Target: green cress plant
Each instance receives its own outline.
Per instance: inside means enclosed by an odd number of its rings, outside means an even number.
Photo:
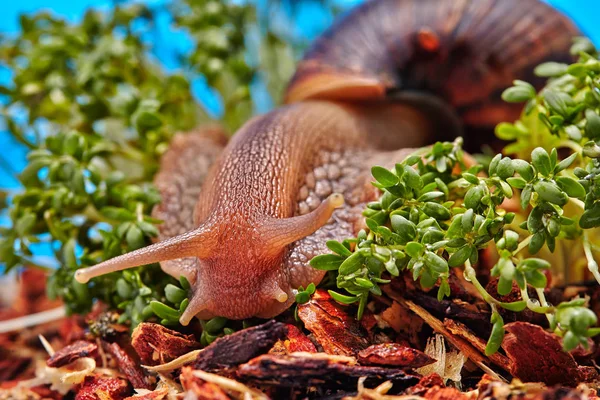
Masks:
[[[503,320],[498,310],[502,308],[517,312],[527,309],[547,316],[552,330],[563,338],[564,349],[568,351],[579,345],[587,346],[587,339],[599,333],[596,315],[586,307],[586,299],[576,299],[556,305],[548,304],[543,293],[548,281],[544,271],[551,268],[550,262],[534,256],[545,246],[551,253],[555,250],[556,242],[570,240],[581,246],[590,272],[600,284],[600,274],[593,253],[598,250],[591,239],[600,223],[600,79],[600,63],[597,52],[587,39],[578,38],[571,49],[580,59],[574,64],[545,63],[536,68],[536,74],[551,78],[545,88],[538,93],[527,82],[517,81],[503,93],[504,100],[510,102],[527,102],[522,117],[515,124],[501,123],[496,129],[498,137],[512,142],[504,150],[503,154],[515,154],[515,159],[498,153],[486,169],[481,165],[465,166],[460,137],[452,143],[438,143],[409,157],[390,170],[373,166],[374,185],[383,192],[379,200],[368,204],[364,212],[368,229],[360,231],[357,237],[338,242],[331,241],[326,244],[333,253],[317,256],[310,262],[314,268],[337,272],[337,287],[345,292],[330,291],[331,296],[343,304],[358,304],[358,319],[362,316],[370,294],[381,295],[381,286],[408,270],[424,289],[436,287],[439,301],[450,294],[448,280],[450,268],[463,268],[465,279],[471,282],[491,309],[492,332],[486,348],[488,356],[497,351],[504,336]],[[473,266],[478,260],[479,250],[494,244],[498,260],[491,270],[491,276],[499,278],[496,292],[501,296],[509,294],[516,282],[522,300],[507,303],[496,300],[479,281]],[[518,196],[521,208],[519,215],[523,222],[518,224],[515,213],[505,211],[500,205],[514,196]],[[568,203],[578,211],[570,215],[563,210]],[[535,290],[538,299],[529,297],[528,286]]]

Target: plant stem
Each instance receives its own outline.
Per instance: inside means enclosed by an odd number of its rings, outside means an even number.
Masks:
[[[519,243],[518,248],[513,251],[512,255],[514,256],[517,254],[526,247],[527,247],[532,239],[533,235],[529,235],[529,236]]]
[[[480,294],[482,296],[483,300],[487,302],[490,306],[498,304],[499,306],[499,301],[492,297],[477,279],[475,270],[472,266],[469,259],[465,263],[465,267],[464,276],[467,281],[471,282]]]
[[[535,301],[530,298],[526,287],[525,289],[521,289],[521,295],[522,299],[526,301],[527,305],[527,308],[534,312],[544,314],[549,318],[548,314],[552,312],[554,307],[550,307],[546,306],[546,307],[538,305]]]
[[[590,243],[587,231],[583,235],[583,245],[584,251],[587,261],[587,265],[589,270],[597,281],[600,284],[600,273],[598,269],[598,264],[595,260],[592,252]]]

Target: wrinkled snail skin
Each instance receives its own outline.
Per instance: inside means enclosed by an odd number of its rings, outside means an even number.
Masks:
[[[313,256],[327,252],[326,240],[341,240],[354,235],[363,225],[361,210],[379,195],[370,183],[369,168],[373,165],[391,166],[411,153],[411,149],[457,134],[459,122],[467,128],[488,128],[501,121],[517,118],[520,107],[500,102],[499,93],[515,79],[529,79],[532,68],[545,60],[567,60],[572,37],[579,33],[565,17],[536,0],[372,0],[355,9],[318,40],[299,65],[287,91],[286,105],[246,123],[229,142],[218,127],[177,135],[163,158],[155,181],[163,200],[152,214],[163,221],[157,243],[76,272],[76,279],[82,283],[102,274],[160,261],[163,271],[177,278],[183,274],[191,283],[190,303],[179,321],[186,326],[195,315],[201,318],[220,316],[235,319],[276,316],[293,304],[296,287],[320,282],[325,272],[312,269],[308,263]],[[412,94],[415,89],[436,95],[438,99]],[[440,98],[457,111],[450,113]]]

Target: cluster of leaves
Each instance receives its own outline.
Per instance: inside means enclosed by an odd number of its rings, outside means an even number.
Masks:
[[[198,72],[204,76],[209,86],[216,88],[222,94],[222,98],[224,111],[222,121],[232,132],[236,129],[252,115],[252,100],[250,94],[250,85],[256,72],[245,60],[246,46],[244,38],[249,26],[254,20],[254,8],[247,4],[240,4],[211,0],[189,0],[175,3],[173,12],[176,23],[188,31],[193,39],[193,50],[186,55],[188,64]]]
[[[491,308],[493,329],[486,350],[487,355],[496,352],[504,336],[503,321],[498,308],[519,312],[527,308],[546,315],[553,330],[562,337],[565,349],[570,350],[581,344],[587,347],[587,339],[599,333],[596,314],[585,307],[586,299],[576,299],[553,306],[544,297],[550,263],[534,256],[545,246],[550,253],[555,251],[557,241],[571,240],[581,247],[581,257],[586,259],[589,272],[600,282],[600,276],[590,237],[600,225],[600,192],[599,187],[600,141],[600,63],[597,52],[586,39],[576,39],[572,51],[580,56],[579,61],[569,66],[555,63],[543,64],[535,70],[538,75],[554,77],[539,94],[526,82],[518,81],[502,95],[506,101],[527,103],[521,119],[513,124],[500,124],[496,130],[499,137],[514,141],[505,148],[504,154],[515,153],[521,158],[513,158],[498,154],[492,158],[486,171],[482,165],[465,165],[460,140],[450,143],[437,143],[426,151],[409,157],[392,170],[376,167],[372,168],[373,184],[383,192],[379,200],[369,204],[364,212],[368,229],[342,242],[331,241],[326,244],[334,253],[316,257],[310,262],[314,268],[337,271],[337,286],[348,294],[329,291],[335,299],[346,304],[358,303],[358,317],[362,316],[369,294],[381,295],[380,284],[388,282],[407,269],[423,288],[437,287],[438,300],[450,294],[448,282],[449,268],[464,267],[464,278],[471,282]],[[497,293],[490,294],[478,280],[474,267],[480,250],[493,244],[497,252],[497,261],[491,270],[491,276],[498,278]],[[514,197],[520,201],[520,213],[506,212],[501,204]],[[516,284],[521,300],[503,303],[497,299],[512,292]],[[560,158],[558,148],[568,148],[564,158]],[[536,291],[537,299],[530,298],[529,289]]]
[[[150,217],[151,208],[161,200],[150,183],[158,161],[174,131],[194,127],[200,109],[193,101],[188,80],[181,75],[166,75],[150,62],[142,38],[144,29],[134,32],[130,25],[149,26],[152,21],[149,9],[137,4],[116,8],[108,15],[92,11],[86,13],[81,23],[73,25],[46,13],[21,17],[22,36],[4,41],[0,47],[0,61],[14,72],[13,86],[0,88],[6,99],[1,110],[3,119],[12,135],[29,148],[28,165],[18,177],[25,190],[13,197],[9,213],[13,226],[0,231],[0,257],[8,270],[16,266],[35,264],[33,245],[42,241],[50,245],[61,268],[53,273],[48,286],[49,295],[63,298],[70,312],[86,312],[94,299],[100,299],[125,311],[124,315],[135,324],[153,315],[147,304],[152,300],[164,300],[163,287],[172,280],[156,266],[143,270],[122,272],[97,279],[90,286],[77,283],[72,277],[75,270],[144,246],[157,234],[156,221]]]
[[[531,162],[496,155],[484,177],[482,165],[466,166],[459,139],[452,143],[436,143],[427,153],[410,156],[391,171],[381,167],[373,167],[374,185],[384,192],[378,201],[369,204],[364,212],[369,232],[363,230],[354,238],[341,242],[331,241],[326,244],[335,253],[314,257],[310,264],[316,269],[337,271],[337,285],[350,295],[330,291],[332,297],[345,304],[358,303],[358,314],[360,318],[370,294],[381,295],[380,285],[391,281],[382,277],[385,272],[393,279],[406,269],[426,290],[436,286],[439,301],[450,294],[448,282],[449,268],[465,266],[464,275],[476,288],[493,309],[492,322],[495,328],[486,351],[491,354],[497,350],[503,335],[503,323],[497,307],[519,312],[526,308],[549,315],[559,333],[577,338],[576,344],[585,342],[588,336],[597,332],[588,328],[596,323],[594,313],[582,312],[581,302],[565,303],[555,308],[546,303],[543,293],[548,281],[543,271],[551,267],[547,261],[533,257],[545,244],[552,250],[557,237],[567,231],[571,235],[575,219],[563,215],[562,205],[585,197],[586,189],[576,179],[558,174],[566,170],[576,159],[573,155],[558,163],[556,153],[551,156],[542,148],[534,149]],[[497,295],[509,295],[515,282],[520,290],[521,301],[502,302],[488,292],[478,280],[473,266],[478,260],[479,251],[494,243],[499,259],[490,274],[499,278]],[[523,211],[529,215],[524,223],[515,226],[515,213],[505,211],[499,206],[516,193],[520,192]],[[527,291],[528,285],[538,290],[538,300],[530,299]],[[529,251],[526,257],[522,252],[526,247]]]
[[[0,64],[13,72],[12,85],[0,87],[0,118],[12,136],[28,148],[28,165],[19,175],[23,190],[9,199],[8,215],[13,224],[0,230],[0,257],[6,271],[18,266],[47,267],[35,256],[40,245],[50,246],[54,254],[53,264],[57,264],[48,285],[49,294],[64,300],[70,312],[86,312],[97,298],[123,311],[122,320],[131,321],[132,327],[156,314],[166,325],[175,323],[186,306],[187,288],[161,271],[158,265],[115,273],[94,279],[90,285],[79,284],[73,278],[74,271],[149,244],[156,235],[158,221],[150,216],[152,208],[161,200],[151,183],[161,156],[175,132],[190,129],[206,121],[206,113],[191,94],[190,75],[164,73],[151,59],[145,36],[153,27],[155,12],[142,4],[134,3],[117,6],[107,14],[89,10],[80,23],[73,24],[45,12],[20,17],[21,34],[14,38],[3,38],[0,44]],[[189,59],[195,72],[202,72],[227,104],[249,102],[248,87],[254,71],[243,60],[243,29],[253,18],[249,6],[236,6],[228,3],[190,1],[179,3],[174,20],[191,31],[197,48]]]
[[[295,69],[295,60],[301,53],[307,43],[302,40],[294,30],[294,24],[275,24],[274,19],[288,19],[287,15],[280,13],[282,8],[299,6],[302,2],[295,2],[289,6],[276,1],[264,5],[214,0],[186,0],[174,3],[171,9],[177,25],[185,29],[190,35],[193,41],[193,50],[185,55],[186,61],[194,72],[202,74],[209,86],[217,90],[220,94],[223,111],[221,122],[233,133],[256,112],[257,105],[252,96],[252,88],[259,86],[267,90],[273,104],[279,103],[287,84]],[[327,1],[321,1],[322,8],[330,9]]]

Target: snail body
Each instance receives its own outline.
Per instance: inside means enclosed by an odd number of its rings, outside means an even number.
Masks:
[[[500,121],[515,119],[520,108],[500,102],[499,93],[515,79],[531,79],[530,72],[540,61],[568,59],[571,39],[578,31],[564,16],[536,0],[373,0],[356,8],[316,41],[300,64],[286,92],[286,105],[247,122],[228,143],[224,133],[215,127],[176,136],[163,158],[155,182],[164,201],[154,209],[154,216],[163,220],[157,243],[76,272],[76,279],[82,283],[102,274],[160,261],[163,270],[174,277],[185,276],[191,284],[190,303],[179,321],[186,326],[195,315],[201,318],[220,316],[235,319],[276,316],[294,303],[294,289],[322,280],[324,272],[312,269],[308,263],[312,257],[326,252],[326,241],[352,237],[362,226],[361,212],[367,202],[378,198],[378,193],[370,184],[369,168],[374,164],[391,166],[410,153],[410,149],[462,133],[470,140],[472,131],[488,130]]]

